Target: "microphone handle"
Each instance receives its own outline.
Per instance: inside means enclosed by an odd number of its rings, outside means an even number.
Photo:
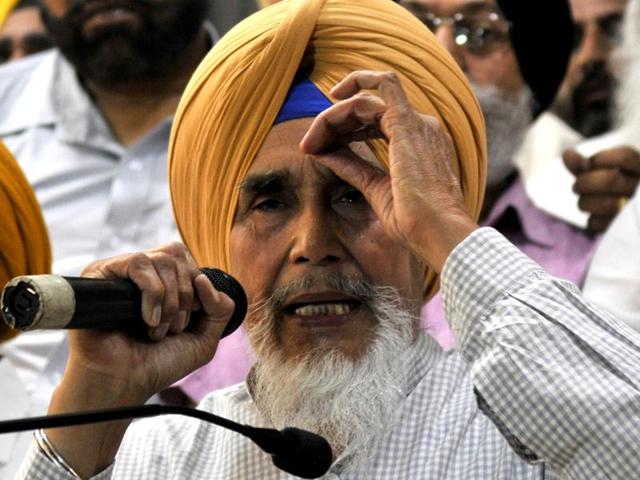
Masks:
[[[141,292],[133,281],[125,279],[110,280],[78,277],[63,277],[55,275],[18,276],[9,282],[2,293],[1,306],[4,319],[10,327],[24,331],[36,329],[95,329],[124,331],[143,336],[147,328],[141,316]],[[240,326],[246,314],[247,308],[247,298],[242,286],[231,276],[217,269],[202,268],[201,272],[206,276],[215,288],[229,296],[235,303],[234,311],[221,337],[228,336]],[[195,310],[191,315],[191,320],[197,320],[204,312]]]
[[[98,324],[100,329],[127,331],[145,330],[140,308],[141,302],[141,293],[138,287],[130,280],[100,280],[75,277],[64,277],[73,289],[75,296],[75,307],[74,312],[66,328],[73,329],[86,329],[95,328]],[[99,281],[99,288],[95,287]]]

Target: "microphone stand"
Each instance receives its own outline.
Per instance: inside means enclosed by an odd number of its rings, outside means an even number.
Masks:
[[[326,440],[318,435],[300,429],[289,427],[279,431],[274,429],[253,427],[235,422],[202,410],[180,406],[151,404],[146,405],[35,417],[11,420],[0,421],[0,434],[30,430],[65,427],[135,418],[143,418],[169,414],[176,414],[199,419],[236,432],[254,441],[262,450],[271,455],[275,466],[299,477],[313,479],[323,476],[329,469],[333,460],[331,448]]]

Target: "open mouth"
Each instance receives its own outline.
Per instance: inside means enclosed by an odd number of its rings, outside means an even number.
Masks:
[[[345,316],[362,308],[362,303],[355,300],[348,300],[346,301],[329,301],[293,303],[285,308],[285,313],[301,317],[341,316]]]

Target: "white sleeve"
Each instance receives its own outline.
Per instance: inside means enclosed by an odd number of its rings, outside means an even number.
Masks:
[[[606,233],[596,251],[587,274],[583,290],[585,297],[617,318],[625,322],[636,331],[640,332],[640,190],[614,221]]]

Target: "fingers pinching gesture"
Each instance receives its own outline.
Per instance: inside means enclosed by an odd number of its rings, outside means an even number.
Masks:
[[[477,226],[465,208],[459,182],[451,167],[451,159],[455,155],[451,139],[443,130],[435,118],[416,112],[411,106],[397,76],[389,72],[357,71],[349,75],[331,90],[332,96],[340,101],[317,116],[300,144],[304,153],[317,155],[317,160],[360,191],[368,201],[390,236],[395,237],[439,272],[451,250]],[[341,144],[373,138],[386,138],[389,143],[389,175],[365,161],[318,155],[331,144]],[[361,90],[376,90],[379,96],[363,92]]]

